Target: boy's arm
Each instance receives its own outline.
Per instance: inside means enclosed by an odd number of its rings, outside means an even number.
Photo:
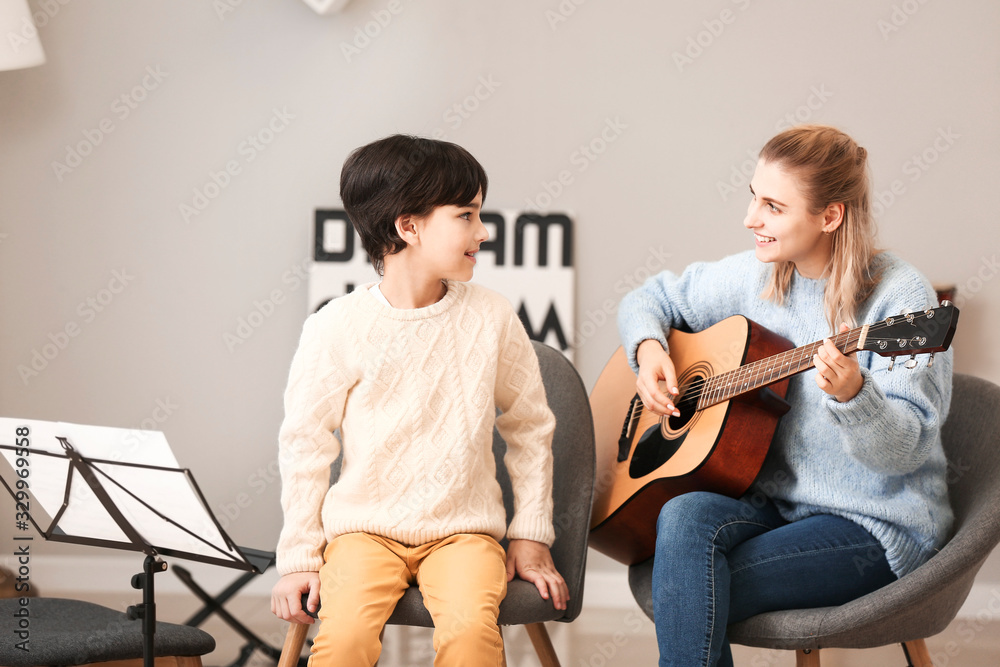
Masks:
[[[543,599],[550,599],[556,609],[565,609],[569,594],[565,581],[554,565],[549,548],[555,537],[552,522],[552,456],[551,447],[555,424],[555,418],[548,406],[536,355],[533,346],[516,314],[511,310],[499,352],[496,396],[496,402],[502,413],[497,419],[497,427],[507,444],[507,452],[504,460],[512,483],[515,511],[507,532],[509,543],[507,550],[507,580],[512,580],[516,576],[535,585]]]
[[[507,535],[510,540],[528,539],[550,547],[555,537],[552,522],[552,439],[555,427],[555,418],[548,406],[536,354],[522,324],[512,309],[508,305],[509,315],[500,343],[495,400],[502,413],[497,417],[496,426],[508,446],[504,461],[510,476],[514,498],[514,515],[508,527]]]
[[[284,398],[285,416],[279,434],[279,464],[282,482],[281,497],[284,521],[277,549],[277,569],[280,575],[301,572],[318,572],[323,563],[324,534],[321,513],[323,503],[329,489],[330,465],[340,453],[340,444],[332,432],[340,427],[347,393],[351,385],[349,368],[336,353],[338,348],[324,335],[323,326],[315,315],[307,320],[292,363]]]

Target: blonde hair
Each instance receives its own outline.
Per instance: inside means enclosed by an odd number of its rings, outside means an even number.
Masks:
[[[836,331],[841,321],[855,327],[858,306],[871,292],[878,281],[878,276],[871,273],[871,262],[877,251],[875,245],[875,224],[871,214],[871,192],[866,150],[844,133],[833,127],[818,125],[800,125],[785,131],[772,138],[761,150],[759,156],[761,160],[778,165],[795,176],[813,215],[821,213],[831,204],[842,202],[845,214],[840,225],[833,231],[831,256],[825,272],[828,278],[824,296],[825,311],[832,330]],[[795,266],[791,261],[776,262],[771,277],[760,297],[782,304],[787,296]]]

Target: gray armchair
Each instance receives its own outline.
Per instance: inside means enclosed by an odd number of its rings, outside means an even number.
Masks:
[[[755,647],[797,650],[797,667],[819,667],[821,648],[869,648],[900,643],[914,667],[933,667],[923,639],[940,633],[954,618],[970,591],[975,575],[1000,539],[1000,387],[970,375],[955,374],[951,410],[943,429],[943,442],[949,462],[949,495],[956,519],[953,536],[941,550],[921,567],[884,588],[840,606],[764,613],[728,627],[731,642]],[[651,560],[629,568],[629,579],[633,595],[647,615],[652,619]]]
[[[578,616],[582,607],[588,536],[595,472],[595,458],[593,424],[587,392],[575,368],[561,353],[542,343],[534,342],[549,405],[556,417],[557,424],[553,442],[553,485],[555,541],[551,551],[554,563],[568,585],[570,598],[566,610],[556,610],[550,601],[542,599],[534,585],[516,578],[508,584],[507,595],[500,607],[499,621],[501,625],[525,625],[543,667],[558,667],[559,662],[544,625],[546,621],[570,622]],[[433,627],[432,619],[424,607],[419,589],[411,586],[403,595],[389,620],[389,624]],[[291,623],[287,632],[279,667],[292,667],[298,662],[309,626]],[[498,480],[502,488],[508,517],[513,515],[513,497],[509,478],[502,460],[507,446],[494,430],[494,449]]]

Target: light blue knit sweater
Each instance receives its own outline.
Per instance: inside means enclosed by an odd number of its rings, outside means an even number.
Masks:
[[[842,404],[818,389],[813,369],[791,377],[787,397],[793,408],[782,417],[764,466],[755,483],[757,490],[772,497],[784,518],[792,521],[821,513],[843,516],[865,527],[885,548],[890,566],[899,577],[925,562],[946,540],[953,520],[947,497],[947,465],[940,439],[940,429],[950,407],[953,359],[951,351],[937,354],[930,369],[922,356],[916,369],[907,369],[900,363],[888,372],[889,359],[863,350],[857,355],[865,383],[856,398]],[[680,276],[666,270],[624,297],[618,319],[621,337],[634,371],[637,346],[645,339],[657,339],[666,346],[665,333],[674,328],[701,331],[733,314],[741,314],[801,347],[831,335],[822,303],[826,280],[810,280],[795,273],[788,298],[782,307],[759,297],[773,268],[757,260],[752,250],[716,262],[691,264]],[[858,325],[937,305],[934,289],[918,271],[889,252],[878,254],[872,267],[882,272],[880,284],[858,310]]]

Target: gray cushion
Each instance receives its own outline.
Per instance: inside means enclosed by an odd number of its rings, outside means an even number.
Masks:
[[[966,598],[977,572],[1000,539],[1000,387],[970,375],[955,374],[951,409],[941,435],[949,462],[949,493],[956,520],[953,537],[934,557],[916,570],[880,590],[840,606],[765,613],[729,627],[731,642],[758,647],[785,649],[824,648],[868,648],[929,637],[942,631],[954,618]],[[629,579],[633,594],[644,611],[652,618],[651,593],[651,560],[630,568]]]
[[[16,645],[23,640],[16,635],[21,607],[18,599],[0,599],[0,628],[4,639],[0,643],[0,664],[12,667],[30,667],[42,665],[78,665],[97,662],[143,658],[142,620],[127,620],[125,614],[93,603],[59,598],[28,598],[27,652]],[[154,645],[155,656],[188,656],[203,655],[214,650],[216,642],[208,633],[193,627],[157,622]]]

